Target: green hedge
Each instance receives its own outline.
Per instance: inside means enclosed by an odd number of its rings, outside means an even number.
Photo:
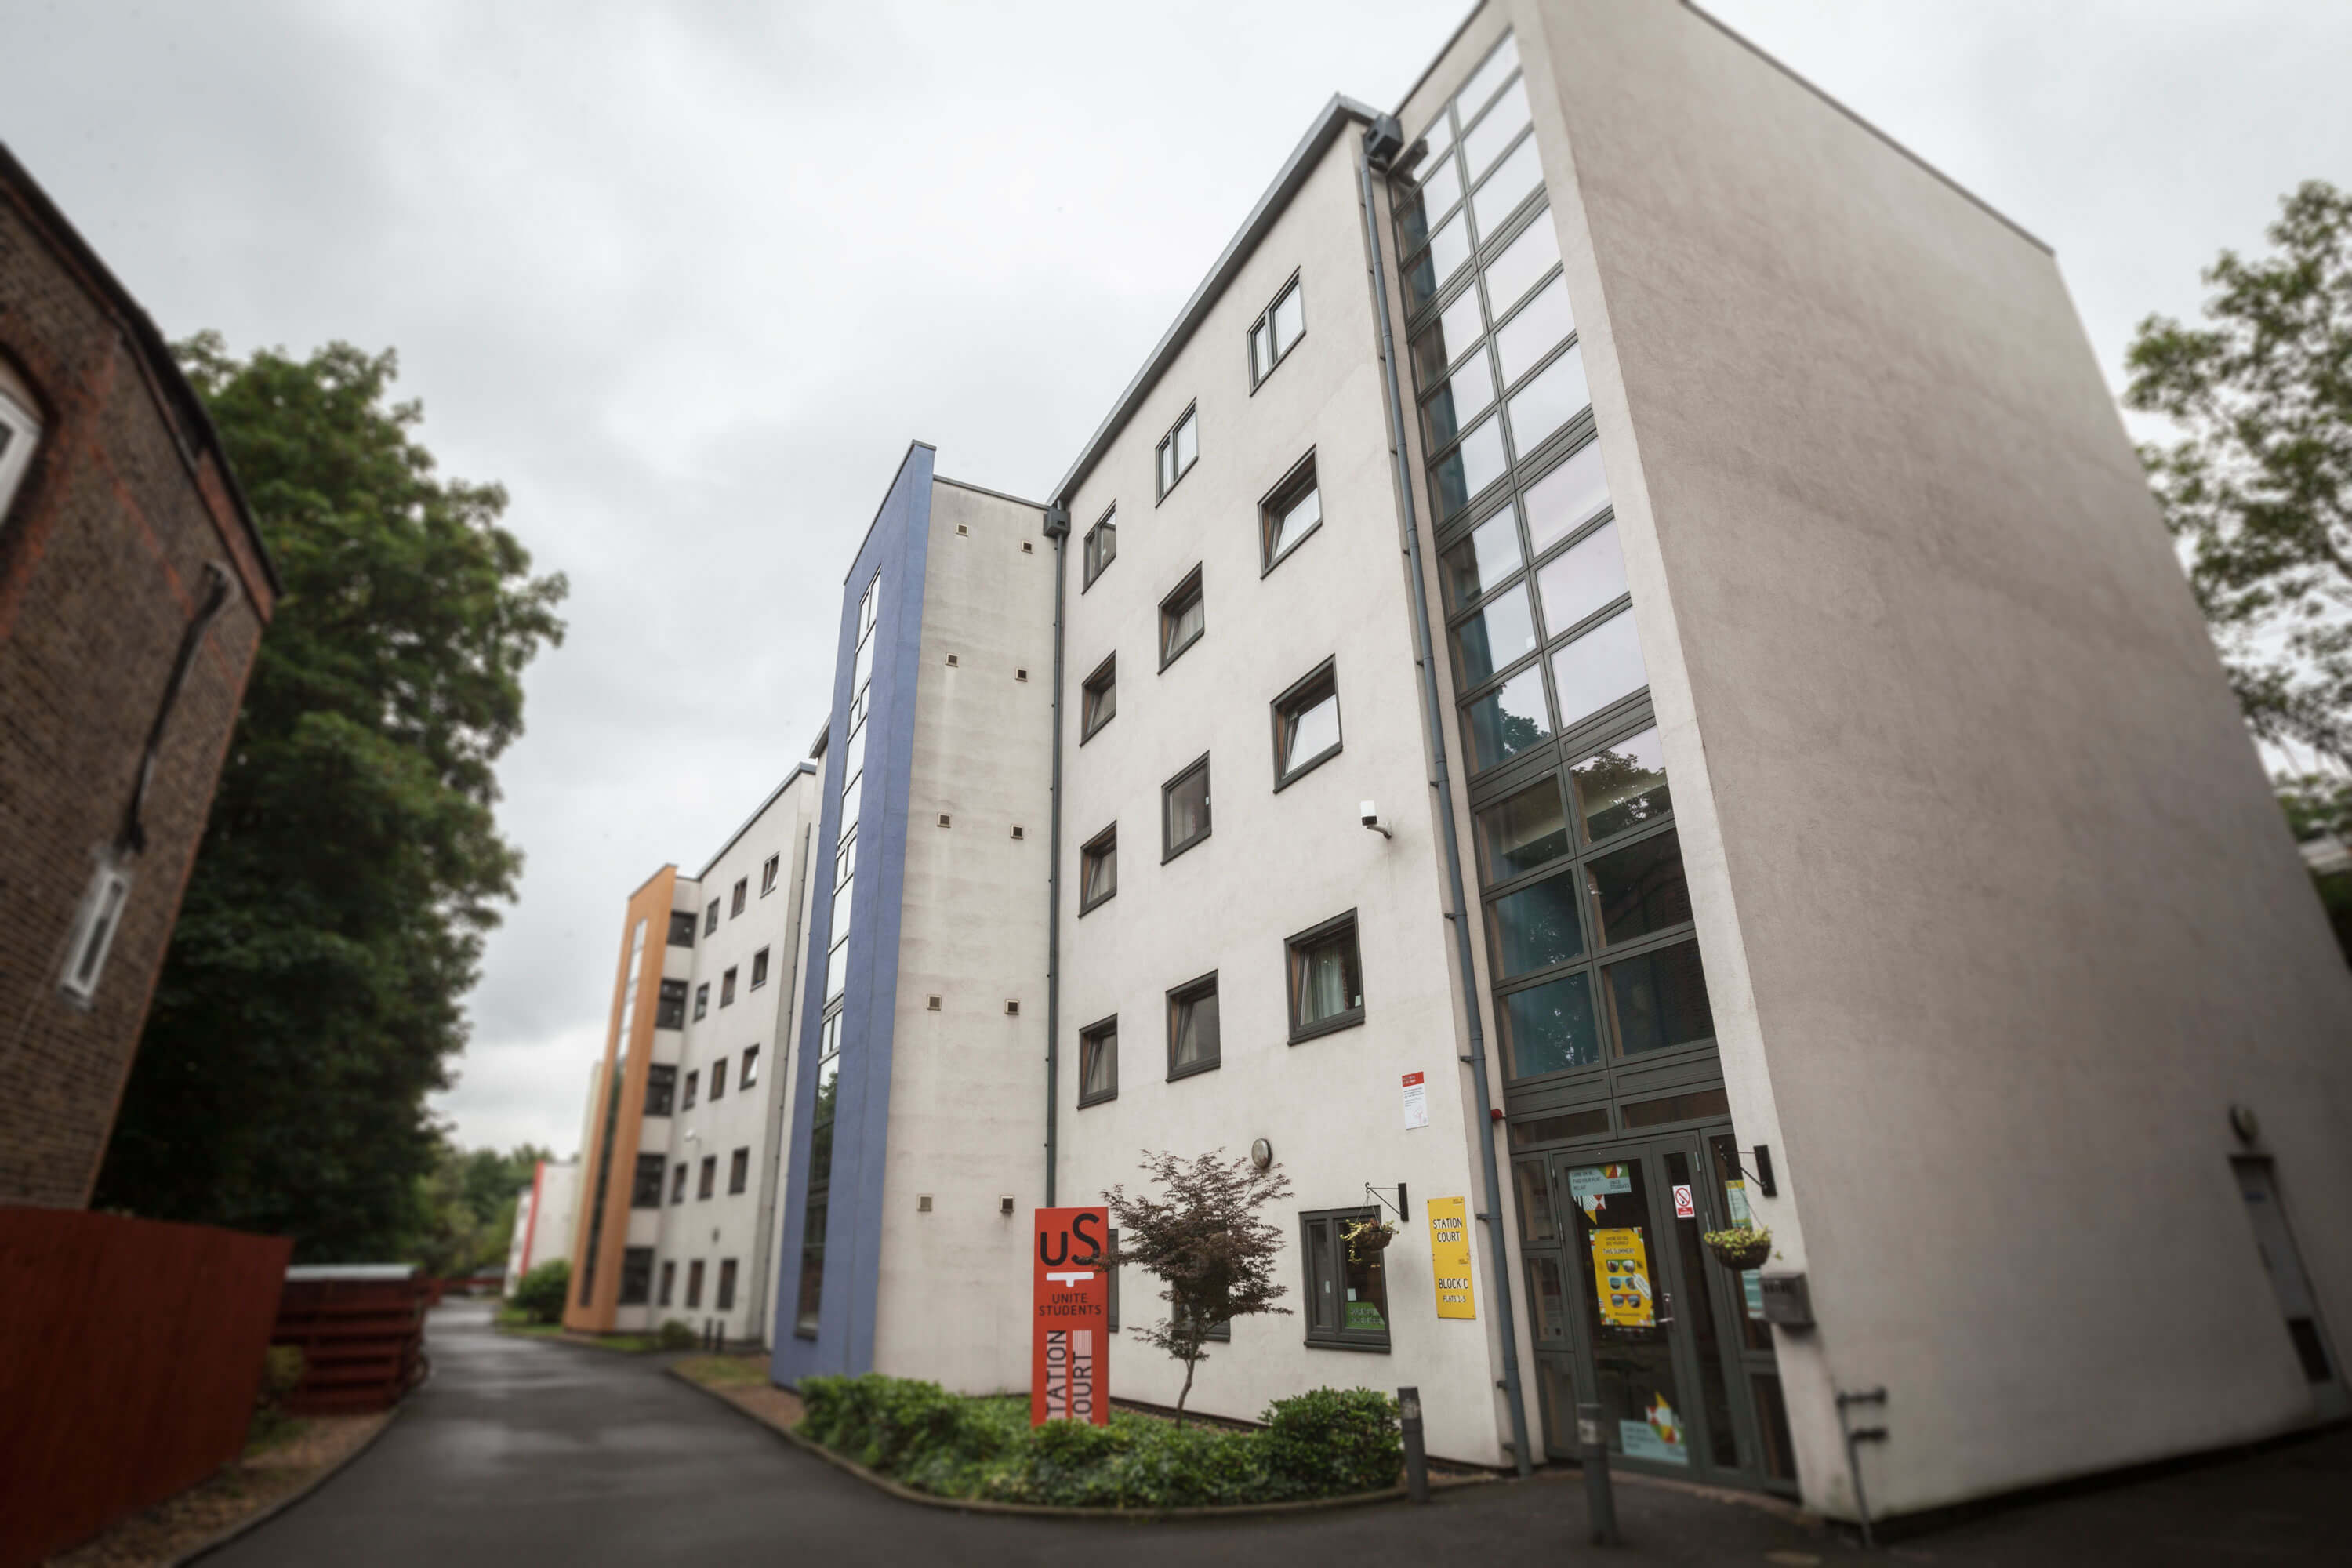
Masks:
[[[1268,1405],[1262,1432],[1193,1426],[1181,1430],[1166,1420],[1115,1410],[1107,1428],[1068,1421],[1031,1427],[1025,1398],[971,1398],[950,1394],[933,1384],[868,1374],[856,1378],[814,1377],[802,1382],[802,1434],[908,1486],[943,1496],[1063,1506],[1113,1508],[1196,1507],[1304,1500],[1377,1490],[1395,1485],[1402,1460],[1395,1403],[1376,1391],[1321,1389]]]

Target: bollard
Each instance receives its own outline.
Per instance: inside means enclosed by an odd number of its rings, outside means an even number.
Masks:
[[[727,1338],[724,1322],[722,1320],[717,1323],[714,1332],[714,1349],[716,1353],[722,1355],[727,1354]]]
[[[1583,1470],[1591,1526],[1591,1544],[1606,1546],[1619,1543],[1609,1467],[1609,1451],[1605,1439],[1601,1406],[1596,1403],[1580,1403],[1578,1406],[1578,1426],[1580,1465]]]
[[[1397,1392],[1405,1460],[1407,1489],[1412,1501],[1422,1504],[1428,1502],[1428,1480],[1423,1438],[1422,1405],[1416,1386],[1402,1386]]]

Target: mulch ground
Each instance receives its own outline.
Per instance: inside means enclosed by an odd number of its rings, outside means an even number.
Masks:
[[[373,1415],[307,1417],[289,1437],[243,1456],[194,1487],[148,1510],[120,1521],[97,1539],[48,1560],[48,1568],[161,1568],[222,1532],[290,1497],[341,1463],[392,1418],[390,1411]]]

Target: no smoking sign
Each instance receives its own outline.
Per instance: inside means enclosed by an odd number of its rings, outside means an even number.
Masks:
[[[1696,1214],[1693,1187],[1686,1184],[1677,1184],[1673,1187],[1675,1216],[1679,1219],[1696,1218]]]

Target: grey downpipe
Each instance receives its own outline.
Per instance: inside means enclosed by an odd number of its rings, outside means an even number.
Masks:
[[[1386,283],[1376,225],[1370,153],[1375,136],[1397,144],[1402,137],[1392,117],[1385,116],[1366,132],[1359,165],[1365,237],[1378,313],[1385,395],[1405,534],[1417,643],[1415,653],[1425,700],[1423,721],[1433,767],[1431,787],[1435,790],[1442,824],[1449,905],[1444,917],[1453,926],[1465,994],[1469,1053],[1463,1060],[1470,1068],[1476,1088],[1477,1121],[1485,1187],[1484,1221],[1492,1253],[1490,1299],[1495,1302],[1502,1344],[1504,1384],[1511,1425],[1515,1468],[1523,1478],[1532,1471],[1507,1248],[1501,1224],[1500,1184],[1482,1019],[1470,933],[1444,734],[1443,704],[1434,659],[1412,481]]]
[[[1057,1188],[1059,879],[1061,854],[1063,728],[1060,720],[1064,683],[1064,621],[1066,573],[1065,549],[1070,528],[1066,507],[1058,504],[1047,507],[1043,526],[1055,549],[1054,677],[1051,707],[1052,714],[1048,944],[1045,1075],[1045,1207],[1055,1207]]]

